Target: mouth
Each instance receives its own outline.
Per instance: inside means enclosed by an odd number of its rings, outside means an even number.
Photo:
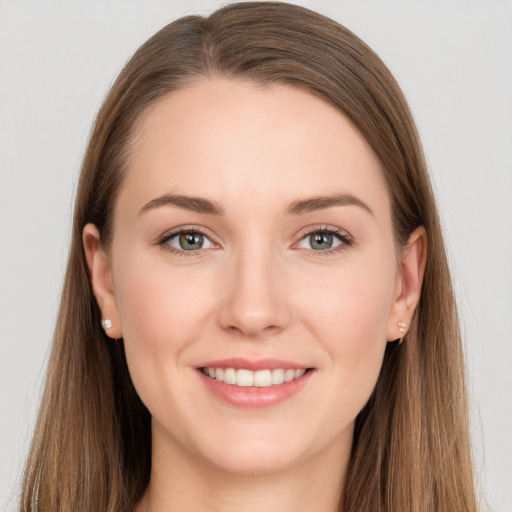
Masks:
[[[213,396],[233,406],[245,408],[261,408],[275,405],[296,395],[307,386],[309,382],[316,372],[314,368],[291,362],[270,359],[255,361],[237,359],[213,361],[197,367],[198,373],[206,388]]]
[[[241,387],[258,387],[262,388],[280,385],[284,383],[288,383],[300,378],[307,372],[312,370],[312,368],[305,369],[301,368],[294,369],[290,368],[282,368],[266,369],[255,371],[241,368],[237,369],[229,367],[228,368],[218,367],[201,367],[200,370],[203,374],[211,379],[230,385]]]

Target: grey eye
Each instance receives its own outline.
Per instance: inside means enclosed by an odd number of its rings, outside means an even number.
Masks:
[[[316,250],[323,250],[332,248],[333,244],[333,236],[328,233],[316,233],[309,236],[309,242],[312,248]]]
[[[331,249],[336,247],[342,244],[344,242],[339,237],[332,233],[328,231],[317,231],[312,233],[311,233],[302,238],[298,245],[299,248],[309,249],[317,251],[323,251]]]
[[[174,248],[186,251],[192,251],[209,248],[213,247],[213,243],[204,235],[196,231],[184,231],[173,236],[168,239],[167,243]]]

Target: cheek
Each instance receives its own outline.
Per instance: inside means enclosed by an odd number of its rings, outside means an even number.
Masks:
[[[393,261],[379,263],[352,265],[337,269],[331,269],[322,276],[312,274],[309,283],[305,283],[304,290],[300,294],[301,308],[302,312],[310,312],[305,316],[310,319],[311,327],[315,325],[329,334],[320,339],[338,338],[342,345],[348,345],[358,341],[357,345],[364,345],[374,341],[385,342],[387,324],[392,304],[395,281],[395,269]]]
[[[210,306],[208,295],[202,292],[208,289],[207,283],[197,277],[191,278],[190,272],[171,270],[168,265],[155,263],[155,258],[145,260],[144,255],[131,256],[125,252],[116,269],[114,280],[122,328],[127,361],[131,376],[138,393],[145,404],[149,407],[159,396],[164,396],[169,384],[169,376],[174,375],[178,380],[186,369],[183,365],[184,358],[182,356],[198,337],[201,329],[205,324]]]
[[[303,322],[322,346],[328,359],[327,367],[333,370],[331,374],[337,386],[350,391],[346,396],[354,398],[353,407],[359,411],[370,396],[379,374],[387,341],[387,327],[393,299],[396,271],[395,260],[382,261],[375,257],[375,261],[362,261],[357,264],[330,270],[324,279],[312,279],[308,287],[311,292],[300,294]]]
[[[155,351],[168,349],[179,350],[177,342],[185,344],[198,324],[197,320],[209,305],[207,276],[199,277],[196,272],[191,273],[181,269],[174,269],[154,257],[139,255],[132,258],[125,254],[117,267],[118,271],[115,275],[116,297],[120,312],[124,339],[135,345],[139,345],[145,349]]]

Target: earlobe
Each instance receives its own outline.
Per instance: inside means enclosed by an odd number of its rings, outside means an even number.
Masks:
[[[107,254],[102,249],[99,232],[95,225],[91,224],[87,224],[84,228],[82,235],[82,239],[92,286],[95,297],[102,314],[102,326],[108,336],[115,339],[122,338],[122,333],[120,319],[117,303],[114,292],[112,281],[111,261]]]
[[[413,231],[406,246],[403,250],[400,266],[400,270],[398,292],[393,304],[389,320],[387,337],[388,341],[392,341],[403,338],[408,330],[404,326],[410,325],[416,308],[419,302],[426,263],[427,249],[427,235],[424,227],[420,226]]]

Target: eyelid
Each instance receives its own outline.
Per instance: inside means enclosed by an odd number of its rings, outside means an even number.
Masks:
[[[159,245],[176,254],[188,256],[193,256],[204,251],[214,249],[218,249],[220,245],[209,231],[200,226],[194,225],[182,225],[168,230],[159,236],[154,243],[154,245]],[[199,233],[210,241],[215,247],[203,249],[198,249],[193,251],[189,251],[176,248],[167,243],[170,239],[183,233],[189,233]]]
[[[212,236],[204,229],[200,226],[192,225],[181,225],[167,230],[157,237],[155,244],[158,244],[174,236],[184,232],[197,232],[209,238]]]
[[[292,246],[292,248],[307,251],[312,254],[319,255],[323,254],[326,255],[334,253],[340,250],[343,250],[353,245],[354,239],[352,235],[345,230],[335,226],[323,224],[319,225],[315,225],[304,228],[296,235],[298,239]],[[300,248],[295,246],[309,236],[319,232],[326,232],[338,238],[341,242],[341,244],[333,248],[321,251],[317,250]]]
[[[347,248],[353,245],[354,241],[354,237],[345,230],[335,226],[323,224],[318,224],[305,227],[299,231],[295,238],[299,239],[292,244],[292,248],[303,250],[315,255],[328,255]],[[178,249],[166,243],[168,240],[184,232],[195,232],[199,233],[208,239],[215,246],[214,249],[221,248],[221,244],[217,242],[215,237],[207,230],[201,226],[193,225],[182,225],[168,230],[159,236],[154,243],[154,245],[166,246],[164,248],[179,255],[193,256],[213,248],[201,249],[193,251],[189,251]],[[338,238],[342,243],[332,249],[320,250],[307,249],[294,247],[306,237],[318,232],[327,232]]]

